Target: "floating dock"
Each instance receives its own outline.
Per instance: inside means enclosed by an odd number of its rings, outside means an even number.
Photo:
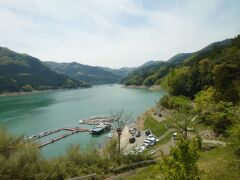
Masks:
[[[74,128],[62,128],[55,130],[47,132],[42,132],[42,133],[38,135],[32,136],[33,137],[26,142],[28,142],[42,138],[55,133],[62,131],[68,131],[68,133],[62,135],[56,138],[54,138],[40,145],[39,144],[39,148],[41,148],[45,146],[60,140],[65,138],[71,135],[73,135],[80,132],[87,132],[90,130],[88,129],[76,127]]]

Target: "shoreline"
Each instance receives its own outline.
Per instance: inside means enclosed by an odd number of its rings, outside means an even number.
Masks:
[[[5,97],[14,96],[18,96],[31,94],[35,94],[43,92],[52,91],[54,90],[45,90],[39,91],[41,90],[33,90],[35,91],[27,92],[5,92],[0,94],[0,97]]]
[[[150,86],[151,87],[140,85],[142,86],[132,85],[128,85],[130,86],[124,85],[122,87],[126,88],[141,89],[156,90],[163,90],[161,86],[160,85],[156,85]]]
[[[24,91],[16,92],[8,92],[0,93],[0,97],[5,97],[16,96],[27,95],[32,94],[36,94],[45,92],[49,92],[61,90],[73,90],[80,89],[91,88],[89,87],[80,87],[76,88],[69,88],[71,89],[65,88],[54,89],[40,90],[35,90],[28,92],[22,92]]]

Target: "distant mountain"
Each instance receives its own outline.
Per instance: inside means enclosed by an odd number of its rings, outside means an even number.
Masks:
[[[26,54],[20,54],[5,48],[0,47],[0,92],[16,92],[23,91],[42,90],[62,88],[90,87],[87,83],[69,78],[68,76],[59,74],[51,70],[46,66],[38,59],[33,57]]]
[[[124,67],[117,69],[113,69],[106,67],[99,67],[105,70],[109,71],[113,73],[122,76],[120,77],[125,77],[130,73],[136,69],[136,67]]]
[[[146,84],[144,82],[145,78],[152,75],[156,70],[165,65],[166,65],[166,62],[162,61],[150,61],[146,63],[137,68],[133,71],[127,76],[120,81],[120,83],[127,85],[135,85],[137,86]]]
[[[48,67],[54,71],[59,72],[57,73],[68,75],[68,76],[78,80],[83,80],[91,84],[108,84],[117,83],[131,71],[131,68],[112,69],[104,67],[94,66],[85,65],[78,63],[75,62],[71,63],[63,63],[49,62],[45,62],[45,63]]]
[[[164,63],[160,64],[150,68],[146,71],[145,68],[140,68],[134,71],[125,78],[123,82],[126,86],[135,85],[139,86],[143,85],[147,86],[158,85],[165,89],[172,95],[183,95],[192,98],[200,91],[207,88],[212,87],[219,93],[221,94],[221,98],[225,101],[237,102],[240,97],[240,49],[240,34],[237,37],[213,43],[200,50],[193,53],[189,53],[179,54]]]

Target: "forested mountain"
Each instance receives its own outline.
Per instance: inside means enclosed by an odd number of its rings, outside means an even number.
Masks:
[[[24,54],[17,53],[6,48],[0,47],[0,92],[16,92],[23,91],[42,90],[62,88],[88,87],[89,85],[85,82],[72,79],[67,76],[56,73],[51,70],[47,67],[38,59],[28,55]]]
[[[118,69],[114,69],[106,67],[99,67],[107,71],[109,71],[122,77],[122,78],[125,77],[130,73],[136,69],[135,67],[123,67]]]
[[[49,62],[45,62],[45,63],[48,67],[54,71],[59,72],[57,73],[68,75],[68,76],[78,80],[83,80],[91,84],[106,84],[117,83],[131,71],[132,69],[130,68],[112,69],[104,67],[92,66],[80,64],[75,62],[71,63],[63,63]]]
[[[161,67],[165,66],[167,63],[163,61],[154,61],[154,64],[151,60],[151,63],[148,63],[148,62],[144,64],[131,73],[120,81],[120,83],[127,85],[134,85],[138,86],[143,85],[147,85],[147,77],[149,77],[153,74]]]
[[[126,85],[140,85],[151,86],[157,84],[168,90],[169,93],[173,95],[184,95],[190,97],[194,97],[196,94],[198,92],[205,88],[212,86],[217,89],[218,92],[222,94],[222,98],[225,100],[235,101],[239,98],[240,84],[240,36],[237,36],[236,38],[224,40],[224,41],[214,43],[206,47],[201,50],[194,53],[186,54],[176,62],[173,57],[169,61],[160,63],[151,67],[147,70],[144,68],[140,68],[133,72],[122,81]]]

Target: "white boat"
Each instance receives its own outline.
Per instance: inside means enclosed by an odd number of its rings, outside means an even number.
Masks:
[[[107,135],[108,138],[112,138],[113,137],[113,133],[111,132],[110,131]]]

